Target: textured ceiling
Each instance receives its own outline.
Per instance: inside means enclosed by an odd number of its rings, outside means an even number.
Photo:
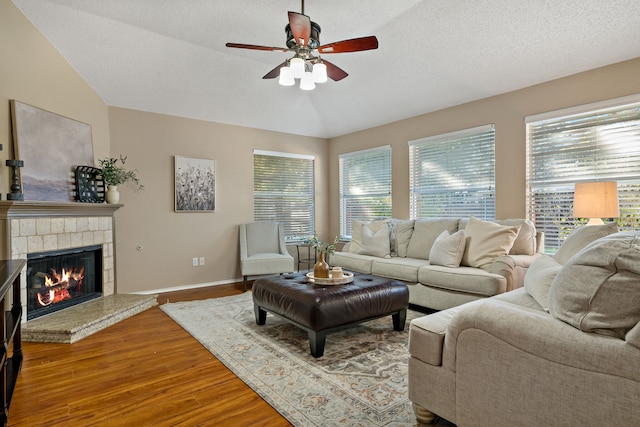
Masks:
[[[321,26],[321,44],[374,34],[380,42],[377,50],[324,56],[330,61],[350,74],[340,82],[330,81],[307,93],[296,87],[281,87],[276,80],[262,80],[262,76],[293,54],[225,48],[225,42],[232,42],[284,47],[288,10],[301,12],[300,0],[11,0],[17,6],[108,105],[262,129],[329,138],[513,90],[640,56],[640,0],[366,0],[306,0],[305,13]]]

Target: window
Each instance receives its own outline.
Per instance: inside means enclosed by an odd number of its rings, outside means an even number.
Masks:
[[[314,157],[301,155],[254,150],[254,221],[271,221],[283,223],[285,232],[285,239],[289,241],[305,239],[314,233]]]
[[[421,139],[409,142],[410,174],[410,213],[412,219],[431,218],[466,218],[472,215],[480,219],[489,220],[495,219],[495,133],[493,124]]]
[[[543,114],[527,118],[527,180],[528,186],[527,203],[528,217],[535,222],[536,228],[545,233],[546,252],[555,253],[569,232],[579,224],[586,223],[587,219],[573,218],[573,195],[575,183],[594,181],[617,181],[621,216],[615,220],[621,230],[637,229],[640,224],[640,99],[636,97],[583,106],[579,108]]]
[[[339,155],[340,215],[340,232],[342,238],[351,238],[353,220],[370,221],[377,218],[388,217],[392,216],[392,207],[391,146],[385,146],[377,148]]]

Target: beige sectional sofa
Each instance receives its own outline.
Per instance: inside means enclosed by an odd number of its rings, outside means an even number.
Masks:
[[[524,288],[415,319],[410,323],[409,397],[419,420],[427,424],[436,414],[462,427],[475,426],[640,426],[640,271],[640,233],[615,233],[615,225],[581,227],[570,235],[555,256],[543,255],[531,265],[525,277]]]
[[[344,246],[341,251],[331,255],[330,264],[351,271],[386,277],[403,281],[409,285],[411,304],[438,310],[446,309],[475,300],[494,296],[523,286],[523,279],[529,265],[539,256],[539,252],[544,246],[542,233],[538,232],[530,221],[521,219],[482,221],[472,217],[468,219],[445,219],[411,220],[387,219],[366,223],[354,220],[352,241]]]

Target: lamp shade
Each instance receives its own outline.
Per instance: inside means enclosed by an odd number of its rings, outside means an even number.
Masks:
[[[573,216],[577,218],[607,218],[620,217],[617,186],[617,182],[587,182],[585,183],[576,183],[574,194],[574,205]]]
[[[300,89],[305,90],[313,90],[315,87],[314,79],[312,73],[307,71],[308,72],[305,72],[300,81]]]
[[[295,80],[292,74],[290,67],[286,66],[284,66],[280,68],[279,82],[280,85],[287,86],[291,86],[295,84]]]
[[[292,74],[294,78],[302,78],[305,72],[305,62],[302,58],[296,57],[295,57],[290,60],[290,67]]]
[[[320,62],[318,62],[313,65],[312,73],[314,78],[314,82],[317,83],[323,83],[327,81],[327,68],[325,64]]]

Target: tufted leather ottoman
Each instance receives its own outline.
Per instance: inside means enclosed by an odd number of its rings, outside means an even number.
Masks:
[[[408,287],[402,282],[385,278],[355,273],[353,282],[345,285],[316,285],[308,282],[304,273],[268,277],[256,280],[252,287],[252,292],[256,322],[259,326],[265,324],[267,311],[279,315],[294,325],[308,332],[310,351],[314,357],[323,356],[326,334],[354,326],[359,323],[392,314],[394,330],[399,331],[404,329],[409,298]]]

